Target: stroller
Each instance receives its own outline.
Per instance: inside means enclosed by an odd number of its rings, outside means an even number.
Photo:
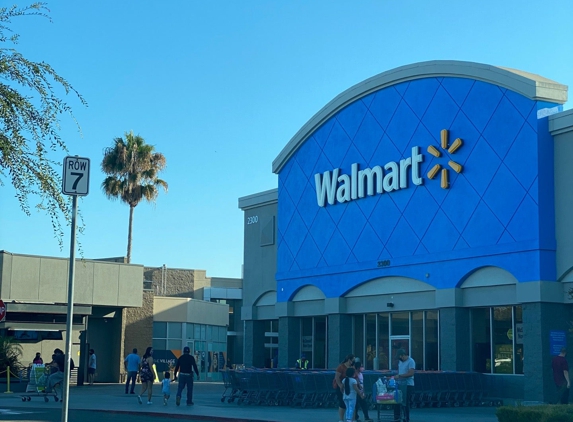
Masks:
[[[62,381],[56,384],[51,392],[47,392],[47,387],[48,377],[53,373],[58,372],[58,369],[51,366],[46,366],[42,364],[34,364],[30,366],[29,375],[29,381],[26,388],[26,393],[33,393],[34,396],[42,396],[45,402],[49,402],[49,397],[52,395],[57,403],[62,397]],[[31,401],[31,395],[25,394],[21,396],[22,401]]]

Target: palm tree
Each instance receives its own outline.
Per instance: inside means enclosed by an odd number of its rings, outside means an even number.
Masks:
[[[101,165],[103,172],[108,175],[102,184],[102,190],[109,199],[119,199],[130,206],[128,234],[127,257],[127,263],[131,262],[133,216],[134,208],[143,200],[154,202],[158,195],[160,186],[167,192],[169,186],[165,181],[158,178],[158,173],[166,167],[166,160],[163,154],[154,151],[154,146],[146,144],[143,138],[132,131],[125,134],[124,138],[114,138],[113,146],[106,149]]]
[[[0,337],[0,374],[4,374],[3,377],[5,377],[5,373],[8,366],[9,366],[12,374],[16,376],[21,368],[20,360],[22,353],[22,346],[12,337]]]

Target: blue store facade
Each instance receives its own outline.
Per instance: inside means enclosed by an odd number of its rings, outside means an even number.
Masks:
[[[451,61],[433,61],[406,66],[383,73],[350,88],[325,106],[295,135],[272,164],[279,181],[277,189],[238,199],[245,213],[244,308],[246,365],[269,366],[276,355],[280,367],[292,367],[301,353],[305,353],[315,368],[334,368],[346,353],[354,353],[371,369],[393,369],[395,350],[406,348],[421,370],[473,370],[501,377],[509,397],[547,401],[553,392],[550,364],[552,354],[569,340],[573,257],[573,227],[568,211],[573,199],[568,191],[569,163],[573,158],[573,113],[563,110],[568,88],[538,75],[481,64]]]

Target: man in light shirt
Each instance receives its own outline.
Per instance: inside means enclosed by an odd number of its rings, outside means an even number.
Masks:
[[[414,382],[415,362],[407,353],[404,349],[399,349],[396,354],[396,358],[398,359],[398,374],[395,379],[403,394],[402,401],[402,405],[404,412],[404,422],[409,422],[409,410],[411,397],[414,389]],[[394,419],[399,421],[400,415],[400,406],[395,406],[394,411]]]
[[[125,387],[125,394],[128,394],[128,390],[131,395],[134,394],[134,390],[136,382],[136,378],[141,366],[141,358],[138,356],[136,347],[134,348],[131,354],[127,355],[124,361],[124,367],[126,371],[127,375],[127,379]],[[129,387],[131,381],[131,387],[130,392]]]

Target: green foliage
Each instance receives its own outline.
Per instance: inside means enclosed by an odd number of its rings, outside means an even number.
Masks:
[[[56,163],[47,156],[50,151],[68,151],[59,134],[59,115],[68,114],[75,121],[70,106],[57,96],[55,89],[63,89],[66,95],[71,93],[78,97],[82,104],[87,104],[79,93],[47,63],[30,61],[13,48],[4,45],[18,43],[19,35],[13,33],[9,26],[13,17],[34,16],[50,19],[47,14],[48,10],[45,3],[36,3],[21,8],[17,6],[0,8],[0,69],[0,186],[4,186],[4,179],[9,179],[16,190],[16,196],[24,213],[30,215],[29,197],[38,197],[36,208],[46,211],[50,217],[55,235],[61,246],[63,234],[60,219],[62,215],[69,219],[69,202],[61,194],[60,163]]]
[[[9,365],[12,374],[16,375],[21,368],[21,366],[19,362],[22,354],[22,348],[20,344],[15,341],[12,337],[0,337],[0,377],[5,378],[6,376],[5,372]]]
[[[499,422],[569,422],[573,421],[573,406],[563,405],[542,405],[540,406],[524,406],[512,407],[504,406],[497,409],[496,414]]]
[[[114,139],[113,146],[106,149],[101,165],[102,171],[109,176],[102,182],[102,190],[109,199],[119,199],[130,206],[130,210],[128,234],[127,263],[131,263],[131,247],[133,216],[133,209],[143,200],[154,202],[158,195],[160,187],[167,191],[169,185],[163,180],[158,178],[158,174],[166,167],[166,160],[163,154],[154,151],[154,146],[146,144],[142,137],[129,132],[125,134],[125,139],[120,137]]]

